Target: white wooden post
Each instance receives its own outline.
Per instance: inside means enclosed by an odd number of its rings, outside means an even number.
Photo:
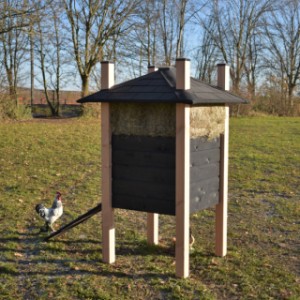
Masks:
[[[176,104],[176,247],[175,251],[176,261],[176,276],[178,277],[185,278],[189,276],[189,227],[190,219],[189,221],[190,207],[190,185],[189,187],[190,179],[190,107],[189,105],[178,103],[180,104]]]
[[[112,207],[112,186],[111,179],[112,181],[111,142],[111,137],[110,114],[110,108],[109,103],[101,103],[101,117],[102,127],[101,125],[102,135],[101,137],[102,141],[102,247],[103,261],[107,263],[113,263],[115,260],[115,236],[114,215],[114,211]]]
[[[114,63],[109,61],[102,61],[101,64],[101,89],[110,89],[114,84]]]
[[[148,244],[156,245],[158,244],[159,236],[159,214],[155,213],[147,213],[147,240]],[[151,73],[156,71],[158,69],[154,66],[148,66],[148,73]]]
[[[222,257],[226,255],[227,251],[227,226],[228,204],[228,159],[229,137],[229,108],[227,105],[225,108],[225,127],[224,134],[221,135],[220,144],[220,153],[221,151],[220,160],[220,173],[219,196],[219,202],[216,206],[215,223],[215,229],[216,233],[215,238],[215,254]]]
[[[114,211],[112,207],[112,169],[111,146],[111,135],[110,112],[110,107],[109,103],[101,103],[101,129],[102,133],[101,137],[102,145],[102,184],[102,247],[103,261],[107,263],[113,263],[115,260],[115,236],[114,215]],[[114,63],[107,61],[103,61],[101,64],[101,89],[110,89],[114,84]]]
[[[147,240],[148,244],[158,245],[159,235],[159,215],[156,213],[147,213]]]
[[[229,91],[230,89],[230,66],[223,63],[217,65],[217,71],[218,69],[217,76],[217,85],[221,88],[226,91]]]

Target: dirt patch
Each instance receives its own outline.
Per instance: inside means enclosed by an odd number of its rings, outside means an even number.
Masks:
[[[74,120],[80,120],[80,118],[78,117],[74,118],[76,117],[69,118],[63,117],[43,117],[39,118],[34,118],[26,120],[21,120],[17,122],[32,123],[68,123],[74,123]]]

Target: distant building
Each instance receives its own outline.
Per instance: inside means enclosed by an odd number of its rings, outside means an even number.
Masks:
[[[68,105],[80,105],[76,102],[80,97],[81,99],[81,92],[79,91],[61,91],[60,94],[60,104],[63,105],[67,104]],[[30,88],[19,88],[18,91],[18,96],[19,104],[31,105],[30,104]],[[34,98],[33,103],[34,105],[41,104],[47,104],[44,91],[41,89],[35,89],[34,94]],[[53,91],[49,91],[49,96],[51,97],[55,97],[55,92]]]

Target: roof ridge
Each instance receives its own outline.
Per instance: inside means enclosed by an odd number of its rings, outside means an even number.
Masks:
[[[164,71],[170,71],[171,74],[169,75],[173,75],[172,72],[175,68],[169,67],[167,68],[161,68],[157,71],[160,71],[161,74],[167,82],[168,83],[170,87],[175,88],[176,88],[176,84],[174,85],[167,77]],[[176,80],[174,77],[175,81],[176,83]]]
[[[140,81],[142,80],[149,75],[150,75],[155,72],[151,72],[153,73],[149,73],[136,77],[123,82],[113,85],[109,90],[112,90],[119,87],[126,86],[128,84],[129,84],[134,81]],[[102,90],[101,88],[100,91]]]

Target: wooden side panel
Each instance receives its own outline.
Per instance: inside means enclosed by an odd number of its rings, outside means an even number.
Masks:
[[[208,180],[204,180],[196,183],[191,183],[190,188],[190,212],[193,213],[210,207],[214,207],[219,201],[219,177],[214,177],[216,178],[209,178]]]
[[[110,108],[108,103],[102,103],[101,108],[101,119],[102,125],[101,127],[102,133],[101,137],[102,141],[102,243],[103,261],[107,263],[113,263],[115,260],[115,235],[114,216],[114,212],[112,206],[112,187],[111,180],[112,176],[111,163],[111,139],[110,116]]]
[[[136,136],[113,135],[112,140],[113,147],[112,156],[112,204],[114,208],[120,208],[155,213],[175,215],[175,137],[158,137]]]
[[[191,139],[190,178],[190,212],[193,213],[216,205],[219,201],[219,187],[220,165],[220,138],[215,138],[211,140],[202,137],[200,138]]]
[[[190,108],[188,105],[180,104],[176,104],[176,247],[175,252],[176,258],[176,276],[178,277],[185,278],[189,276],[189,226],[190,222],[189,218],[190,210],[190,160]]]
[[[220,171],[219,163],[211,163],[207,165],[197,166],[192,166],[190,169],[191,182],[194,183],[210,178],[214,178],[219,176],[219,169]]]

